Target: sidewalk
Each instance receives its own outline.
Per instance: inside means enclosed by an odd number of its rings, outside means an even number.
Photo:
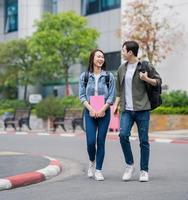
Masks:
[[[188,131],[187,129],[183,129],[181,130],[175,130],[161,131],[149,132],[149,138],[150,142],[154,142],[169,143],[175,143],[184,144],[188,144]],[[109,132],[108,134],[108,138],[113,139],[117,139],[119,132]],[[134,140],[138,140],[138,133],[136,132],[132,132],[131,135],[131,139]]]
[[[28,185],[41,182],[51,178],[57,175],[61,172],[62,168],[61,164],[58,160],[45,156],[36,155],[32,155],[14,152],[0,152],[0,190],[10,189],[14,188]]]
[[[174,130],[162,131],[152,132],[150,133],[150,137],[166,138],[169,139],[175,139],[188,140],[188,131],[187,129],[184,129],[180,130]]]

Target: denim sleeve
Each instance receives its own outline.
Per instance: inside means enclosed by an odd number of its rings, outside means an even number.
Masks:
[[[84,72],[80,75],[79,84],[79,98],[82,104],[84,101],[87,101],[86,94],[86,88],[84,84]]]
[[[110,74],[110,80],[109,87],[108,91],[109,89],[108,94],[109,94],[107,99],[106,102],[107,103],[111,105],[114,103],[115,97],[115,81],[114,76],[111,72]]]

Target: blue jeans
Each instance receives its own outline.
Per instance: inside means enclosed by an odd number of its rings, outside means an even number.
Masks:
[[[136,122],[138,130],[138,134],[140,143],[140,170],[148,171],[149,159],[150,148],[148,134],[149,127],[150,113],[149,111],[125,111],[121,113],[120,126],[120,135],[119,133],[120,141],[126,163],[130,165],[134,164],[134,161],[130,143],[129,138],[131,134],[131,130],[134,123],[135,122]]]
[[[86,131],[87,149],[90,161],[94,161],[96,158],[96,169],[101,171],[105,153],[105,141],[107,133],[110,120],[110,109],[107,109],[104,117],[98,118],[94,118],[89,115],[89,112],[86,108],[85,111],[85,119]],[[97,146],[96,144],[97,141]]]

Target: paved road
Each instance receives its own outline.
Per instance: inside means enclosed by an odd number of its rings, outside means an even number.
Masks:
[[[0,200],[20,200],[24,199],[33,200],[33,199],[38,200],[44,199],[49,200],[66,200],[71,199],[80,200],[109,199],[115,199],[119,200],[123,199],[132,200],[152,199],[163,200],[169,199],[176,200],[188,200],[188,189],[187,185],[188,179],[188,160],[186,156],[188,152],[188,144],[183,144],[161,143],[153,142],[151,143],[150,178],[150,182],[146,183],[142,183],[138,182],[138,168],[139,156],[138,141],[132,141],[137,170],[133,181],[129,182],[122,182],[121,177],[124,169],[123,164],[123,157],[118,140],[113,138],[107,141],[106,150],[106,155],[104,165],[104,170],[105,182],[97,182],[86,177],[85,173],[87,169],[87,155],[85,151],[85,141],[83,136],[73,137],[64,137],[57,135],[50,136],[46,135],[26,135],[4,134],[0,136],[0,151],[8,151],[28,153],[32,155],[37,154],[50,156],[62,161],[64,168],[63,173],[55,178],[38,184],[0,192]]]

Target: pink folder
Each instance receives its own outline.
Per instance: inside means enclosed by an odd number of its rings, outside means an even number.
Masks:
[[[105,100],[103,95],[98,95],[100,96],[91,96],[90,99],[90,104],[95,111],[99,111],[104,105],[105,104]]]

